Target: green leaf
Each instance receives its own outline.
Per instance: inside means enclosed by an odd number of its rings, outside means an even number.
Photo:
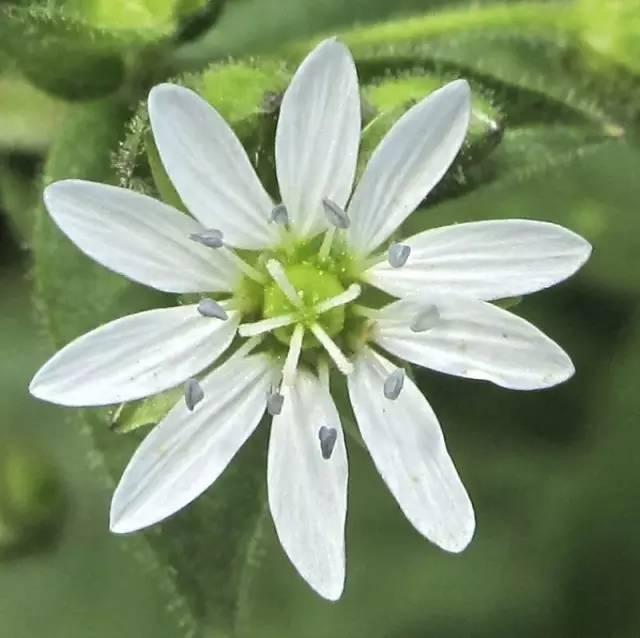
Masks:
[[[115,91],[123,82],[125,75],[125,66],[120,52],[124,42],[112,33],[90,27],[76,19],[71,18],[61,11],[42,7],[0,7],[0,52],[13,60],[18,68],[38,87],[48,92],[66,99],[91,99]]]
[[[192,504],[166,522],[130,539],[160,588],[167,593],[171,610],[181,633],[187,635],[232,636],[242,584],[251,570],[250,553],[264,506],[265,457],[267,428],[263,424],[240,452],[216,484]],[[94,263],[73,246],[59,231],[41,207],[38,212],[34,244],[34,274],[39,312],[57,349],[84,332],[112,319],[147,308],[176,301],[136,285]],[[67,119],[51,150],[45,169],[45,183],[68,176],[115,182],[115,173],[110,164],[111,155],[117,148],[131,114],[111,100],[77,107]],[[111,411],[103,409],[76,413],[91,436],[95,447],[94,461],[106,469],[111,485],[120,475],[144,432],[140,428],[124,435],[111,430]]]
[[[606,144],[612,144],[611,138],[588,128],[565,126],[535,126],[507,130],[495,150],[477,162],[471,163],[458,175],[451,173],[435,190],[429,199],[431,205],[452,197],[463,195],[483,186],[494,185],[508,185],[526,181],[544,172],[566,168]]]
[[[178,26],[174,37],[179,42],[187,42],[195,39],[203,34],[218,21],[226,3],[226,0],[178,0],[176,6],[174,13],[178,19]]]
[[[0,149],[29,152],[41,152],[47,148],[65,115],[65,104],[39,90],[15,73],[0,75]]]

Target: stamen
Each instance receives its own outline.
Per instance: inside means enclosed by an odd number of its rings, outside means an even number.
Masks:
[[[277,260],[272,259],[267,262],[266,267],[270,275],[286,297],[296,308],[303,308],[303,301],[298,292],[289,280],[283,267]]]
[[[342,293],[319,303],[314,307],[314,311],[318,314],[324,313],[334,308],[345,305],[356,299],[361,294],[361,287],[357,284],[352,284]]]
[[[325,261],[329,255],[332,245],[335,234],[337,229],[334,225],[328,229],[324,236],[319,252],[319,257],[320,261]]]
[[[429,330],[437,324],[440,318],[439,312],[435,304],[426,306],[415,316],[410,325],[412,331],[417,333]]]
[[[388,250],[388,263],[394,268],[399,268],[405,265],[409,257],[411,250],[410,246],[397,243],[392,243]]]
[[[329,460],[332,455],[337,439],[337,428],[329,428],[325,426],[321,426],[318,432],[318,437],[319,437],[322,456],[324,460]]]
[[[200,314],[206,317],[218,318],[219,319],[224,320],[228,319],[228,315],[222,306],[214,300],[210,298],[202,298],[198,304],[197,309]]]
[[[186,381],[184,388],[184,398],[186,406],[189,411],[193,411],[195,407],[204,397],[204,392],[198,381],[194,378],[191,378]]]
[[[275,330],[276,329],[290,325],[296,321],[295,315],[287,314],[280,316],[266,319],[251,323],[241,324],[238,329],[238,332],[241,337],[251,337]]]
[[[383,390],[384,395],[388,400],[393,400],[397,399],[403,387],[405,376],[405,371],[401,368],[396,368],[386,379],[384,383]]]
[[[262,273],[246,262],[232,250],[225,246],[224,245],[221,252],[225,255],[249,278],[263,285],[267,283],[267,279]]]
[[[302,343],[304,335],[304,326],[301,324],[297,324],[293,332],[290,342],[289,349],[283,368],[282,374],[283,384],[289,386],[293,385],[295,379],[295,375],[302,347]]]
[[[324,198],[322,201],[324,211],[330,223],[337,228],[342,229],[347,229],[350,225],[350,220],[347,213],[337,204],[328,198]]]
[[[216,249],[223,246],[223,234],[221,230],[217,229],[206,229],[200,232],[190,234],[190,239],[207,247]]]
[[[262,335],[258,335],[249,339],[229,357],[228,362],[242,358],[247,356],[262,342],[264,338]]]
[[[269,219],[270,223],[275,223],[284,227],[288,229],[290,224],[288,212],[286,206],[282,203],[274,207],[271,212]]]
[[[346,375],[352,374],[353,366],[351,363],[345,356],[337,345],[326,332],[318,323],[311,324],[311,330],[314,335],[323,346],[341,372]]]
[[[272,388],[269,393],[267,397],[267,409],[270,415],[273,416],[279,415],[281,413],[284,400],[284,396],[279,393],[277,389]]]

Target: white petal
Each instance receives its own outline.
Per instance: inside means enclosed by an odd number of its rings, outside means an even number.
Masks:
[[[288,556],[303,578],[322,596],[331,600],[337,600],[343,591],[345,572],[345,546],[344,531],[347,501],[347,457],[339,416],[327,389],[311,374],[302,370],[297,373],[295,385],[286,390],[281,414],[273,419],[268,458],[268,497],[271,511],[279,539]],[[322,455],[319,436],[321,426],[337,429],[337,438],[331,457],[325,461]]]
[[[412,249],[407,264],[400,268],[392,268],[386,260],[368,270],[364,277],[368,282],[393,295],[402,297],[417,293],[457,293],[480,299],[490,300],[526,294],[554,285],[572,275],[585,263],[591,252],[590,244],[578,235],[560,226],[550,223],[516,219],[467,223],[428,230],[402,241]]]
[[[244,358],[233,359],[213,371],[201,384],[205,397],[191,413],[183,401],[179,401],[160,424],[153,429],[136,451],[124,472],[111,502],[110,529],[116,533],[125,533],[139,530],[162,520],[186,506],[206,490],[220,475],[257,426],[265,410],[268,389],[273,380],[271,362],[263,355],[255,355]]]
[[[392,303],[381,312],[374,331],[374,341],[395,355],[422,366],[457,376],[487,380],[503,387],[520,390],[529,390],[549,387],[567,380],[575,370],[568,356],[560,347],[527,321],[492,304],[456,295],[428,294],[420,298],[412,297]],[[411,331],[410,323],[426,304],[437,308],[438,317],[435,326],[422,332]]]
[[[162,84],[151,89],[148,104],[150,120],[155,141],[162,161],[169,177],[187,208],[204,226],[222,230],[226,242],[239,248],[256,249],[273,244],[278,237],[276,225],[268,224],[273,204],[260,182],[238,138],[217,111],[193,91],[176,85]]]
[[[237,266],[212,250],[196,244],[189,236],[202,230],[201,226],[192,218],[157,200],[133,191],[108,185],[79,180],[64,180],[52,184],[44,191],[44,201],[51,216],[62,231],[86,254],[106,267],[142,284],[164,291],[178,293],[232,290],[239,278]]]
[[[375,150],[355,191],[349,207],[351,226],[348,232],[349,243],[358,252],[365,254],[371,252],[393,232],[419,204],[444,175],[457,154],[465,138],[470,116],[470,88],[465,80],[457,80],[434,92],[404,114]]]
[[[384,381],[395,368],[390,362],[366,347],[356,359],[354,373],[348,377],[349,394],[361,434],[379,472],[408,519],[420,533],[445,550],[458,553],[468,545],[474,533],[475,523],[473,507],[446,448],[440,425],[431,407],[413,382],[407,377],[398,399],[390,400],[383,395]]]
[[[334,40],[327,40],[314,49],[301,64],[283,97],[277,129],[275,150],[277,174],[281,195],[294,230],[300,236],[312,235],[327,227],[321,199],[327,198],[344,208],[351,192],[356,168],[361,124],[357,73],[350,53],[344,45]]]
[[[230,310],[227,321],[202,316],[197,310],[197,304],[177,307],[151,310],[127,316],[108,323],[76,339],[54,355],[36,374],[30,385],[30,392],[38,398],[62,405],[73,406],[107,405],[142,398],[178,385],[211,364],[231,343],[239,322],[239,313]]]

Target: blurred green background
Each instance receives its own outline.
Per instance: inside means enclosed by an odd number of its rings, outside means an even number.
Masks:
[[[347,584],[343,600],[333,605],[318,598],[304,585],[280,549],[268,517],[262,519],[259,545],[251,558],[255,565],[237,601],[238,636],[268,638],[376,638],[469,637],[638,638],[640,634],[640,427],[640,305],[640,151],[631,133],[578,154],[571,161],[536,171],[528,178],[490,185],[437,205],[429,222],[435,225],[476,218],[524,217],[551,219],[587,236],[595,246],[592,259],[577,276],[555,288],[528,298],[515,309],[560,343],[572,357],[578,372],[566,385],[542,392],[520,393],[422,371],[418,381],[441,420],[449,448],[475,504],[479,530],[469,549],[460,556],[446,555],[420,537],[404,519],[363,450],[351,444]],[[106,528],[110,485],[85,433],[67,411],[31,400],[26,388],[31,376],[53,351],[43,328],[41,307],[34,303],[29,209],[39,200],[42,162],[62,122],[69,117],[66,104],[35,89],[10,65],[11,84],[0,75],[0,201],[10,215],[0,215],[0,636],[10,638],[169,638],[182,635],[170,608],[170,597],[139,542],[110,536]],[[438,1],[231,0],[217,25],[181,49],[180,58],[191,66],[226,55],[271,50],[282,42],[372,21],[465,3]],[[598,23],[596,47],[614,49],[621,22]],[[630,23],[614,64],[622,64],[638,44],[640,32]],[[599,5],[582,3],[598,20]],[[637,100],[637,93],[621,93],[616,99]],[[612,3],[623,12],[629,3]]]

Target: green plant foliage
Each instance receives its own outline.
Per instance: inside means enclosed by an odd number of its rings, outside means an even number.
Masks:
[[[65,104],[61,101],[56,99],[37,89],[15,73],[0,74],[0,149],[23,152],[41,152],[45,150],[51,141],[57,128],[63,120],[65,112]]]
[[[139,428],[156,425],[183,396],[183,388],[176,388],[152,397],[138,401],[120,405],[113,414],[111,421],[111,429],[115,432],[125,434]]]
[[[12,228],[19,241],[25,246],[29,244],[31,239],[33,219],[32,212],[39,197],[38,188],[40,179],[33,174],[34,166],[30,158],[10,156],[0,161],[0,206],[8,216]]]
[[[22,554],[45,549],[56,542],[62,527],[66,505],[64,492],[58,472],[42,454],[14,441],[3,441],[0,451],[0,559],[13,558]]]
[[[629,506],[629,496],[637,491],[637,471],[636,452],[640,439],[637,424],[638,414],[637,381],[640,376],[640,334],[637,312],[629,324],[633,327],[623,335],[621,344],[610,364],[613,374],[603,389],[598,409],[594,410],[592,426],[594,442],[593,449],[581,459],[582,479],[574,488],[571,501],[572,523],[565,529],[561,542],[568,558],[563,564],[561,605],[566,626],[585,638],[593,638],[609,635],[632,638],[637,629],[637,601],[640,596],[640,586],[635,575],[640,567],[640,549],[634,540],[640,533],[640,509]],[[595,547],[606,550],[593,552]]]
[[[473,117],[467,142],[451,170],[425,204],[429,214],[415,214],[407,223],[407,232],[461,221],[506,216],[507,212],[494,213],[496,197],[509,190],[513,203],[508,216],[534,217],[568,225],[597,244],[614,239],[624,248],[589,282],[633,293],[638,283],[625,272],[625,255],[638,233],[624,233],[627,219],[612,221],[586,203],[569,220],[561,203],[555,210],[533,210],[533,204],[521,204],[510,185],[532,184],[543,190],[547,176],[606,149],[622,147],[621,140],[634,141],[640,106],[625,96],[640,95],[637,80],[599,47],[583,50],[584,24],[573,3],[540,2],[502,3],[446,8],[435,14],[350,29],[341,38],[352,47],[362,84],[364,126],[360,170],[382,137],[412,104],[453,78],[467,77],[473,90]],[[158,197],[181,209],[185,209],[162,166],[151,137],[145,105],[135,103],[146,90],[145,80],[155,75],[153,49],[137,57],[144,43],[188,39],[201,29],[190,30],[188,16],[212,16],[221,6],[214,3],[176,4],[167,0],[137,0],[120,14],[121,5],[104,1],[72,3],[73,19],[56,10],[7,10],[0,25],[0,47],[36,86],[67,98],[85,99],[115,92],[113,97],[66,108],[64,124],[58,129],[45,165],[44,183],[70,177],[117,183]],[[177,623],[184,634],[228,638],[236,635],[236,619],[244,617],[247,591],[260,557],[265,526],[264,495],[266,428],[264,422],[215,486],[186,509],[144,535],[154,553],[142,551],[160,587],[168,594]],[[39,312],[56,348],[108,320],[143,309],[173,304],[178,300],[137,286],[91,262],[67,240],[38,206],[34,239],[34,273]],[[183,73],[178,63],[174,80],[199,92],[236,130],[267,189],[277,198],[273,146],[280,97],[298,61],[311,47],[310,41],[282,46],[276,55],[220,60],[199,72]],[[155,399],[122,406],[114,414],[108,410],[84,411],[80,420],[91,433],[97,453],[112,479],[117,479],[148,426],[157,423],[182,393],[178,388]],[[135,57],[136,73],[128,73],[129,53]],[[546,599],[540,592],[528,592],[532,600]],[[565,200],[575,199],[575,191],[566,191]],[[43,61],[56,56],[54,69]],[[477,207],[467,205],[472,195]]]
[[[112,30],[130,30],[144,32],[149,37],[158,37],[171,34],[177,20],[200,10],[206,5],[206,0],[129,0],[125,2],[106,0],[66,0],[63,7],[96,28]]]
[[[125,63],[119,52],[123,46],[123,41],[115,35],[89,26],[59,10],[37,7],[0,7],[0,51],[14,61],[18,69],[38,87],[55,95],[69,99],[90,99],[115,91],[125,80]]]

